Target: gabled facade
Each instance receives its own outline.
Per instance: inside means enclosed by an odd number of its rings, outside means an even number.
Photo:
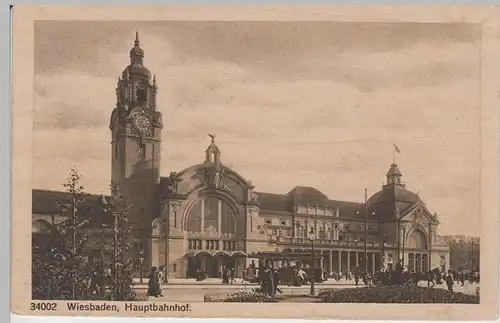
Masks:
[[[367,238],[367,268],[371,271],[379,270],[383,266],[393,266],[400,259],[411,270],[422,271],[437,267],[448,268],[449,256],[448,246],[439,240],[437,233],[439,222],[436,216],[429,212],[419,196],[406,189],[399,167],[394,162],[390,167],[385,185],[368,199],[366,204],[333,200],[314,188],[298,186],[283,194],[259,192],[250,180],[223,164],[220,150],[216,143],[215,135],[210,135],[210,142],[203,155],[200,151],[200,163],[160,178],[161,137],[163,126],[156,99],[157,87],[155,79],[144,65],[144,54],[137,36],[130,54],[130,64],[124,69],[116,88],[117,102],[110,119],[112,181],[119,182],[123,192],[133,205],[132,218],[137,228],[134,234],[134,257],[145,254],[145,267],[165,265],[170,277],[191,277],[198,268],[205,268],[210,276],[217,276],[222,265],[233,267],[238,277],[257,253],[310,252],[312,238],[319,255],[315,256],[316,268],[322,267],[327,272],[345,271],[361,265],[364,260],[365,230]],[[53,224],[49,220],[55,212],[55,195],[65,193],[33,190],[33,217],[35,234],[40,234]],[[97,201],[92,200],[88,211],[95,216],[99,214]],[[271,256],[267,260],[277,266],[287,266],[291,263],[275,260]],[[311,265],[310,260],[303,260],[294,264],[307,267]],[[308,235],[313,227],[314,236]],[[367,217],[367,227],[365,228],[365,213]]]

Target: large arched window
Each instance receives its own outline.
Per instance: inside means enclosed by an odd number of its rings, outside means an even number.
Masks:
[[[190,209],[187,217],[185,230],[188,232],[194,233],[215,232],[221,234],[229,234],[234,235],[236,230],[235,225],[235,214],[229,205],[223,200],[213,197],[209,197],[198,200]]]
[[[408,238],[408,247],[411,248],[422,249],[426,249],[427,247],[427,241],[425,234],[420,230],[413,230]]]

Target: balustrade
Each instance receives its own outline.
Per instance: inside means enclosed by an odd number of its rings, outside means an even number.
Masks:
[[[214,251],[218,250],[231,251],[236,251],[236,241],[225,240],[205,239],[188,239],[188,250],[203,250]]]
[[[352,246],[350,247],[356,246],[361,247],[359,246],[364,246],[364,242],[357,242],[344,240],[324,239],[318,238],[314,240],[315,245],[322,246]],[[292,237],[280,237],[278,238],[274,237],[268,241],[271,243],[278,244],[310,244],[311,240],[307,238],[299,237],[294,238]],[[382,244],[379,242],[375,242],[370,241],[366,244],[370,248],[381,248]],[[388,248],[396,247],[396,245],[394,244],[385,243],[385,247]]]

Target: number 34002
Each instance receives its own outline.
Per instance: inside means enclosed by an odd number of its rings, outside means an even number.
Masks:
[[[57,309],[57,304],[55,303],[45,303],[39,302],[41,303],[31,303],[30,306],[30,310],[35,311],[35,310],[42,311],[52,311]]]

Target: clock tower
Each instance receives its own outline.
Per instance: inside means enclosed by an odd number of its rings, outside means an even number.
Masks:
[[[111,115],[109,127],[111,131],[111,180],[118,184],[123,194],[132,205],[130,220],[135,225],[133,252],[144,251],[144,255],[149,256],[148,247],[152,221],[158,214],[158,204],[156,198],[157,185],[159,181],[159,172],[161,153],[161,135],[162,127],[161,114],[157,109],[156,103],[157,90],[156,79],[143,64],[144,52],[140,46],[138,32],[133,47],[130,51],[130,64],[123,70],[122,75],[118,79],[116,91],[116,106]]]

